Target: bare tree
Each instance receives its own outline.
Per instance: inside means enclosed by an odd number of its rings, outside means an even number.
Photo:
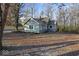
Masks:
[[[21,9],[24,5],[23,3],[11,3],[10,6],[10,10],[8,19],[9,17],[11,22],[11,20],[14,21],[16,30],[19,31],[19,28],[18,30],[19,26],[19,19],[21,15],[20,13],[22,12],[20,11]],[[12,22],[12,24],[13,24],[13,23]]]
[[[47,3],[49,4],[44,4],[45,8],[44,10],[46,11],[44,11],[46,16],[51,19],[52,19],[53,13],[53,9],[52,4],[51,4]]]
[[[64,28],[65,30],[65,12],[64,7],[63,9],[64,4],[60,4],[59,6],[58,4],[58,9],[59,9],[57,22],[58,29],[59,31],[63,31]]]
[[[7,17],[9,6],[9,4],[5,3],[7,4],[0,4],[0,55],[2,55],[2,42],[3,32],[5,24]]]
[[[20,9],[21,8],[23,4],[22,3],[18,3],[16,4],[15,5],[14,10],[15,14],[15,18],[16,22],[15,20],[16,24],[16,29],[18,32],[19,28],[18,30],[19,24],[19,19],[20,15],[19,17]]]
[[[71,4],[70,9],[69,7],[68,14],[69,14],[68,19],[70,22],[69,21],[71,31],[76,31],[74,32],[78,31],[78,27],[79,19],[79,4]]]

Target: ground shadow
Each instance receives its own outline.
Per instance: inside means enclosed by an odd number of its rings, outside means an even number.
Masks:
[[[58,56],[78,56],[79,54],[79,50],[70,52],[60,55]]]
[[[52,48],[46,49],[44,49],[40,51],[41,50],[36,50],[35,52],[35,50],[28,53],[32,56],[36,55],[35,53],[40,52],[46,52],[50,50],[54,50],[60,48],[61,48],[72,45],[77,44],[79,44],[79,40],[75,40],[73,41],[69,41],[57,43],[52,44],[54,43],[50,44],[46,44],[42,45],[43,44],[39,45],[31,45],[19,46],[3,46],[3,50],[12,51],[19,50],[30,49],[43,47],[47,47],[52,46]],[[75,52],[72,52],[64,54],[62,55],[75,55],[79,54],[79,52],[73,51]],[[58,47],[53,47],[53,46],[57,46]],[[38,55],[40,54],[37,54],[37,56]]]
[[[53,47],[51,48],[43,50],[39,51],[41,50],[37,51],[29,52],[30,55],[37,55],[34,53],[41,52],[47,52],[51,50],[53,50],[51,51],[55,50],[59,48],[62,48],[68,46],[76,44],[79,44],[79,40],[75,41],[72,41],[64,42],[52,44],[48,45],[51,46]],[[58,47],[53,48],[54,45],[55,46],[56,45]],[[75,53],[75,52],[74,51],[74,53]]]
[[[38,45],[31,45],[19,46],[3,46],[3,50],[20,50],[25,49],[34,48],[45,47],[52,46],[56,46],[63,45],[61,47],[53,48],[54,49],[60,48],[71,45],[78,44],[79,44],[79,40],[75,40],[77,41],[70,41],[57,43],[52,44],[54,43],[50,44]]]

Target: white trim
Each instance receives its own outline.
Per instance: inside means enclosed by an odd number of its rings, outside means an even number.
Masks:
[[[33,20],[37,23],[39,24],[39,22],[38,22],[32,18],[30,19]]]

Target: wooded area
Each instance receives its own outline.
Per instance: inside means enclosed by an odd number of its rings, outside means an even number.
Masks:
[[[79,17],[79,4],[68,4],[70,5],[66,4],[61,3],[63,4],[56,4],[52,3],[54,4],[43,4],[43,9],[39,12],[41,13],[38,12],[36,8],[36,4],[26,4],[27,9],[26,10],[22,10],[22,8],[23,8],[25,4],[10,4],[11,6],[9,10],[9,14],[7,20],[6,25],[11,25],[17,28],[15,29],[18,30],[18,25],[21,25],[23,22],[20,20],[18,19],[23,16],[26,18],[26,20],[30,18],[31,17],[41,17],[39,16],[43,17],[47,17],[54,20],[56,20],[57,24],[58,31],[57,29],[57,31],[61,32],[65,31],[63,32],[79,32],[78,30],[79,26],[79,25],[78,21],[79,23],[78,17],[79,19],[78,15]],[[57,10],[55,8],[56,6]],[[16,26],[15,24],[16,22]],[[55,16],[55,19],[54,18]]]

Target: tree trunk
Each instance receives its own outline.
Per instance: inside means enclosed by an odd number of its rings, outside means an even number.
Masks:
[[[2,14],[1,3],[0,5],[0,55],[2,55],[2,39],[3,31],[2,20]]]
[[[9,8],[9,4],[6,3],[6,4],[0,4],[0,55],[2,55],[2,49],[4,48],[2,47],[2,37],[3,37],[3,30],[4,30],[5,23],[7,18],[7,14],[8,14],[8,8]],[[2,8],[1,8],[2,5]],[[3,8],[3,9],[2,9]]]
[[[19,31],[19,27],[18,29],[19,25],[19,14],[20,4],[15,5],[17,6],[16,14],[15,14],[16,26],[16,30]]]
[[[19,28],[18,30],[19,24],[19,20],[18,22],[19,18],[19,14],[18,14],[15,16],[16,20],[16,29],[18,32]]]
[[[66,20],[65,22],[65,16],[63,17],[64,19],[64,30],[65,32],[65,27],[66,23],[65,25]]]

